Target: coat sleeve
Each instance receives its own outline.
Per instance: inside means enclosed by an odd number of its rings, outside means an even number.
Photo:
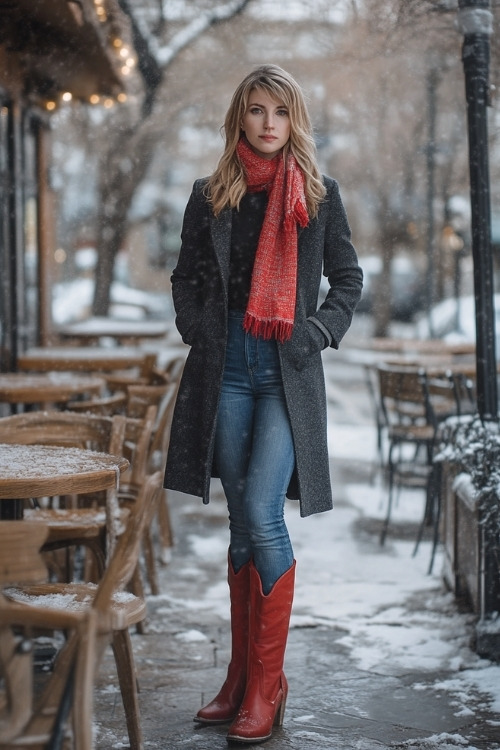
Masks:
[[[208,243],[210,242],[209,231],[208,205],[203,192],[206,180],[197,180],[194,184],[193,189],[185,210],[181,234],[181,247],[177,265],[171,277],[173,302],[176,314],[175,323],[184,343],[191,345],[202,315],[204,286],[207,274]]]
[[[350,326],[355,308],[361,296],[363,278],[363,274],[359,265],[356,252],[351,242],[351,233],[346,214],[340,195],[337,183],[333,180],[326,178],[327,191],[326,204],[322,208],[327,211],[324,245],[323,273],[328,279],[330,288],[324,301],[314,315],[308,319],[322,331],[328,344],[337,349],[341,340]]]

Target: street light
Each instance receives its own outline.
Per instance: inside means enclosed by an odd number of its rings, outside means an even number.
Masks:
[[[493,267],[491,253],[491,225],[486,107],[489,99],[489,38],[492,32],[492,14],[490,10],[490,0],[459,0],[458,25],[464,36],[462,56],[464,69],[468,118],[472,248],[474,267],[474,286],[476,313],[476,363],[478,410],[482,420],[497,421],[498,412],[493,289]],[[480,579],[480,619],[476,626],[476,649],[479,654],[491,658],[499,658],[498,639],[493,636],[491,626],[498,616],[498,595],[495,581],[498,575],[498,530],[491,528],[491,524],[484,523],[484,511],[478,529],[481,539]]]
[[[476,363],[478,411],[482,420],[496,421],[498,414],[497,382],[495,340],[495,324],[493,294],[493,268],[491,252],[491,225],[488,153],[487,108],[489,101],[489,38],[492,32],[492,14],[490,10],[490,0],[458,0],[458,26],[464,37],[462,56],[464,70],[468,120],[472,250],[474,266],[474,286],[476,317]]]

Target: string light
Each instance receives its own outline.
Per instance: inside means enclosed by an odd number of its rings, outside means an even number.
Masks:
[[[45,107],[48,111],[52,111],[55,110],[57,105],[55,101],[51,100],[50,100],[45,103]]]
[[[123,92],[122,92],[118,94],[117,98],[118,102],[122,103],[126,102],[128,98],[126,94]]]
[[[97,94],[92,94],[89,99],[90,103],[94,105],[98,104],[100,100],[100,96]]]
[[[64,92],[62,95],[62,100],[65,102],[69,102],[72,100],[73,96],[71,92]]]

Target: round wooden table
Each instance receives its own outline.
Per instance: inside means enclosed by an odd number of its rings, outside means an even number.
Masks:
[[[129,463],[127,459],[109,454],[69,447],[33,445],[0,444],[0,501],[7,501],[58,495],[92,493],[118,486],[120,474],[127,469]],[[9,517],[19,517],[19,507],[14,511],[11,503]]]
[[[101,393],[105,385],[105,380],[100,377],[81,374],[54,372],[39,374],[17,373],[0,373],[0,401],[12,404],[58,403],[68,401],[76,396],[86,394],[91,395]]]

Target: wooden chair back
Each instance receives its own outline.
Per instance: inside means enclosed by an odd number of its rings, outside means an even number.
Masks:
[[[118,537],[112,554],[99,585],[94,602],[94,607],[98,610],[100,621],[107,616],[107,610],[111,606],[113,594],[124,590],[130,581],[134,573],[138,562],[143,534],[150,524],[157,507],[158,500],[162,487],[163,476],[161,472],[156,472],[147,477],[142,485],[134,503],[124,531]]]
[[[127,398],[125,391],[118,391],[109,396],[99,397],[94,397],[87,400],[71,401],[67,403],[66,407],[68,411],[90,414],[109,416],[117,414],[125,414]]]
[[[169,388],[169,384],[153,385],[137,384],[139,385],[131,385],[127,386],[126,413],[128,417],[137,418],[144,417],[148,407],[152,405],[158,407]]]
[[[427,421],[429,414],[427,396],[425,389],[425,372],[420,368],[398,367],[390,365],[382,365],[377,368],[379,387],[380,405],[387,425],[401,424],[419,421]]]
[[[438,424],[448,417],[458,414],[458,404],[456,396],[456,391],[452,376],[448,372],[441,375],[427,377],[424,384],[427,394],[429,410],[429,420],[437,430]]]
[[[43,580],[47,577],[47,569],[40,552],[47,535],[47,528],[40,524],[22,520],[20,521],[0,521],[0,587],[18,583],[32,583]]]
[[[36,444],[56,445],[81,448],[109,453],[113,453],[114,446],[119,450],[121,445],[116,440],[115,436],[120,427],[120,417],[113,417],[54,411],[34,411],[2,418],[0,420],[0,443],[31,445]]]
[[[120,486],[130,485],[139,486],[144,482],[147,475],[148,462],[148,458],[157,415],[157,406],[150,404],[142,418],[132,418],[126,417],[124,421],[123,446],[123,455],[130,461],[130,467],[122,476]]]

